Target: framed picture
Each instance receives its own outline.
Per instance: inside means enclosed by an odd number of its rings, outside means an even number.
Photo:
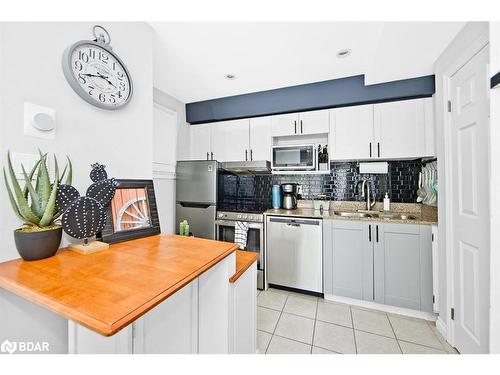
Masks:
[[[106,226],[101,233],[101,241],[109,243],[119,242],[153,235],[161,233],[155,195],[153,180],[140,180],[116,179],[117,185],[115,194],[107,210]]]

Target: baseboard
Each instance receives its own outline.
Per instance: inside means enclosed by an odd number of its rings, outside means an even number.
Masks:
[[[448,341],[447,336],[447,326],[445,322],[440,318],[442,317],[438,317],[436,321],[436,328],[438,331],[446,341]]]
[[[355,299],[351,298],[332,295],[325,294],[323,299],[327,300],[349,304],[355,306],[363,307],[383,311],[389,313],[401,315],[431,321],[436,321],[437,315],[433,313],[404,308],[381,304],[374,302]]]

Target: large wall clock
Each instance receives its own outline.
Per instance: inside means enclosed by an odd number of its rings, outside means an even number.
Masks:
[[[103,27],[96,25],[93,29],[95,40],[84,40],[74,43],[64,51],[62,65],[65,77],[72,88],[82,99],[95,106],[109,110],[115,110],[123,107],[128,104],[132,96],[133,90],[132,80],[128,70],[120,58],[111,50],[109,33]]]

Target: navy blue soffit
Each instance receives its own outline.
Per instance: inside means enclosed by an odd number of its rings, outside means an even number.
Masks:
[[[427,97],[432,96],[435,92],[435,84],[434,75],[420,77],[372,85],[365,86],[363,75],[349,77],[246,94],[220,98],[186,104],[186,121],[191,124],[195,124],[254,117],[306,111],[348,106]]]

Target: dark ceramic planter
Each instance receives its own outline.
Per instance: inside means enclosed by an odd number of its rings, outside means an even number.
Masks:
[[[40,260],[53,256],[59,248],[62,236],[62,228],[56,228],[58,229],[36,232],[22,232],[15,229],[14,233],[16,248],[23,259],[27,261]]]

